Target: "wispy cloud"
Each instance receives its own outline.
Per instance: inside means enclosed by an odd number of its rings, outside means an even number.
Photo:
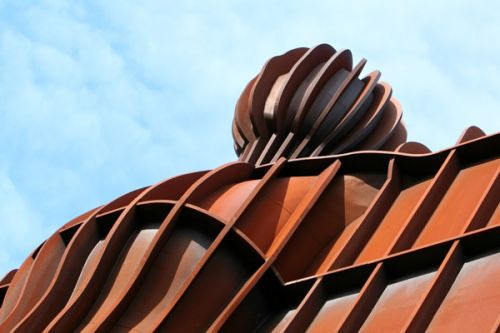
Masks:
[[[0,234],[0,242],[2,249],[0,252],[0,266],[2,273],[10,268],[16,268],[24,257],[27,255],[26,251],[37,246],[32,242],[37,239],[42,232],[43,226],[41,218],[32,207],[30,207],[29,200],[20,193],[10,178],[0,168],[0,193],[2,193],[2,198],[8,198],[0,201],[1,223],[2,232]],[[52,224],[47,227],[54,227]]]
[[[500,47],[495,38],[500,32],[500,24],[495,16],[499,9],[496,2],[477,4],[457,1],[317,2],[263,2],[195,1],[177,2],[155,1],[50,1],[0,1],[0,225],[4,229],[0,245],[0,273],[20,264],[20,260],[66,220],[134,188],[146,185],[175,174],[214,167],[234,158],[229,128],[235,101],[247,81],[256,74],[266,59],[294,47],[327,42],[339,48],[351,48],[358,59],[363,56],[369,60],[367,70],[382,69],[382,79],[391,83],[405,110],[404,117],[411,139],[424,142],[435,150],[451,145],[465,127],[474,123],[490,133],[499,130],[500,84]]]

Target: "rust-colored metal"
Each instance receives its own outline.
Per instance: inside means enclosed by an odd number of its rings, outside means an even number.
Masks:
[[[129,193],[68,222],[31,253],[22,265],[0,280],[0,332],[125,332],[220,332],[327,332],[380,331],[387,332],[456,331],[497,332],[500,320],[500,134],[487,135],[475,126],[465,130],[454,146],[436,153],[417,142],[406,142],[406,130],[401,120],[403,111],[387,83],[379,83],[380,74],[377,70],[358,80],[366,59],[353,67],[351,52],[322,44],[311,49],[300,48],[270,59],[256,77],[248,83],[237,103],[232,128],[235,148],[240,160],[210,171],[181,175]]]
[[[263,67],[259,75],[248,84],[239,99],[236,107],[233,127],[234,147],[240,159],[258,165],[274,162],[281,156],[289,158],[330,155],[359,150],[393,150],[406,140],[406,131],[401,121],[402,110],[396,99],[391,97],[392,89],[387,83],[379,82],[380,72],[374,71],[362,79],[358,78],[366,63],[364,58],[353,68],[352,55],[349,50],[337,51],[325,43],[308,49],[299,48],[273,58]]]

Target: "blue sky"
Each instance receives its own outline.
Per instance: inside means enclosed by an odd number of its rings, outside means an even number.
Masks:
[[[246,82],[256,74],[267,58],[293,48],[327,42],[338,48],[351,48],[356,60],[367,57],[366,72],[376,69],[382,70],[382,80],[391,84],[404,109],[404,120],[409,130],[409,139],[423,142],[435,151],[453,144],[463,129],[474,123],[490,134],[500,129],[500,26],[498,1],[325,1],[321,2],[225,1],[40,1],[0,0],[0,274],[18,266],[31,250],[69,219],[129,191],[177,174],[214,167],[234,159],[230,129],[234,104]]]

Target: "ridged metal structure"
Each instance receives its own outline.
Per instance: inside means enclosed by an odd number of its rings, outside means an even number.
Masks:
[[[357,151],[337,155],[289,159],[278,156],[275,162],[259,165],[241,161],[230,163],[213,170],[181,175],[126,194],[67,223],[36,249],[18,269],[7,274],[0,282],[0,332],[66,332],[70,331],[105,332],[217,332],[331,332],[378,331],[391,332],[452,331],[495,332],[500,325],[500,179],[500,134],[487,136],[475,126],[464,132],[455,146],[432,154],[423,145],[411,142],[400,144],[395,151]],[[239,151],[244,153],[252,143],[250,139]],[[383,118],[375,128],[385,125]]]
[[[353,69],[352,53],[346,49],[338,51],[328,44],[321,44],[312,48],[297,48],[268,60],[258,75],[248,83],[237,102],[232,130],[235,150],[241,161],[251,162],[258,165],[276,161],[280,157],[293,158],[330,155],[359,150],[393,150],[406,140],[406,129],[401,121],[402,111],[400,104],[392,95],[392,88],[386,83],[378,82],[381,75],[380,71],[373,71],[362,79],[358,78],[366,63],[366,59],[362,59]]]

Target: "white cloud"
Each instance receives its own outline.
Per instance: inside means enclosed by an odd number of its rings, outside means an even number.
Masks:
[[[0,270],[1,274],[17,267],[22,260],[40,243],[50,235],[51,231],[44,227],[40,218],[33,206],[33,202],[31,202],[18,191],[4,170],[0,170],[0,192],[2,195],[2,200],[0,200],[0,211],[2,232],[0,234],[0,242],[2,249],[0,252]],[[46,227],[54,227],[54,225],[47,225]]]

